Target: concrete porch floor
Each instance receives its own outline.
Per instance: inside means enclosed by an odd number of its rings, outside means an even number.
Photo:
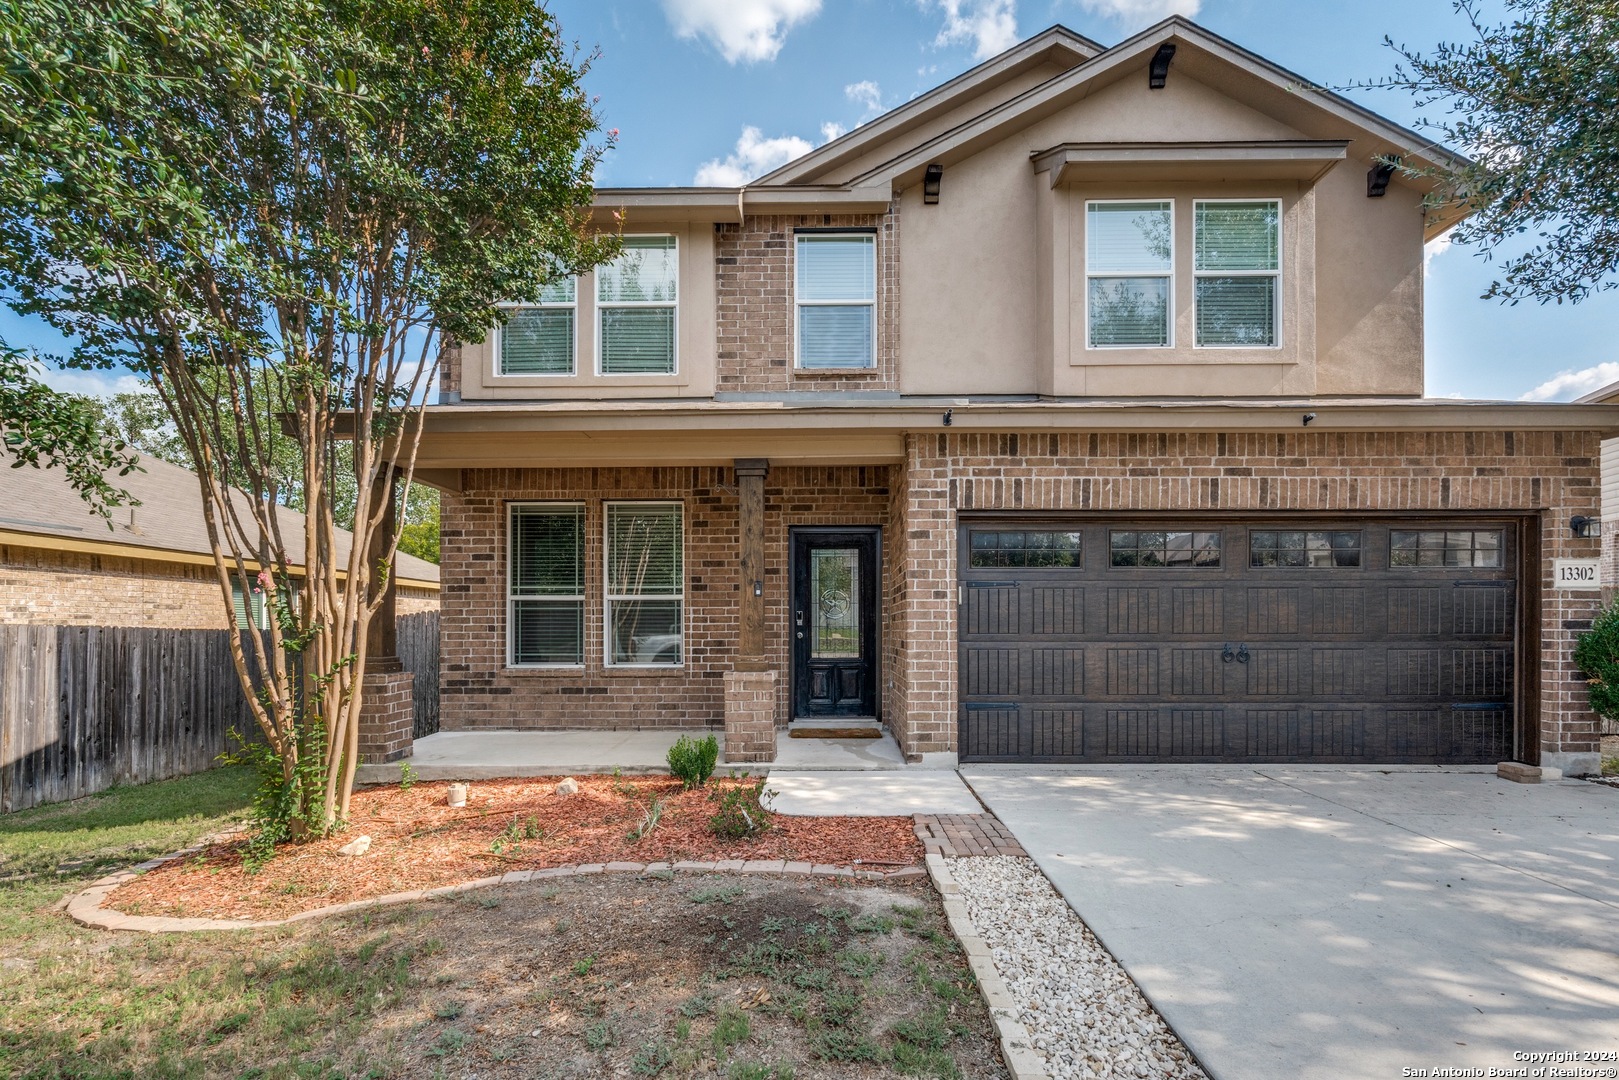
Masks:
[[[359,765],[356,782],[363,784],[398,783],[403,763],[408,763],[420,780],[466,780],[578,774],[610,773],[616,768],[627,774],[667,773],[667,751],[683,734],[698,738],[713,734],[723,742],[723,732],[715,728],[588,731],[483,731],[439,732],[416,741],[411,754],[400,762]],[[778,733],[777,761],[731,763],[721,760],[719,768],[753,772],[852,772],[913,770],[921,767],[907,765],[892,735],[885,731],[879,740],[792,739],[784,729]]]

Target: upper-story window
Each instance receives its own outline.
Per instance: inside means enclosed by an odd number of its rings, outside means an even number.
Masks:
[[[1173,287],[1173,201],[1095,201],[1086,203],[1087,342],[1090,348],[1163,347],[1171,346],[1171,318]]]
[[[795,235],[796,366],[806,369],[843,368],[870,368],[875,366],[875,317],[876,237],[870,233],[799,233]]]
[[[678,250],[674,236],[626,236],[620,254],[596,270],[596,298],[598,314],[599,370],[603,375],[659,375],[676,373]]]
[[[1200,347],[1273,347],[1279,344],[1281,204],[1276,200],[1220,201],[1197,201],[1194,205],[1196,343]]]
[[[504,375],[571,375],[575,372],[577,295],[575,278],[567,277],[546,286],[537,304],[511,305],[506,323],[498,331],[499,374]]]

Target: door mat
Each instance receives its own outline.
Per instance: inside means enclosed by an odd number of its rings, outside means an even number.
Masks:
[[[794,728],[789,731],[790,738],[801,739],[879,739],[882,735],[881,729],[873,727],[851,727],[847,728],[827,727],[815,727],[811,728]]]

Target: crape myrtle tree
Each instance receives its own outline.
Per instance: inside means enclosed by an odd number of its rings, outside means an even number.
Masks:
[[[398,536],[385,536],[378,563],[365,557],[384,519],[393,475],[409,491],[423,403],[445,341],[476,341],[499,319],[498,300],[536,300],[547,281],[586,269],[611,254],[617,240],[590,229],[591,175],[607,145],[581,81],[587,65],[563,41],[555,19],[528,0],[14,0],[0,5],[0,161],[0,292],[17,312],[40,315],[76,343],[65,363],[83,369],[130,368],[153,386],[197,475],[222,603],[228,611],[233,587],[266,592],[275,616],[266,635],[236,635],[232,659],[273,764],[259,805],[260,843],[326,833],[346,816],[355,771],[368,627],[380,606]],[[295,544],[273,512],[282,481],[275,457],[278,431],[296,440],[305,525]],[[339,548],[332,502],[340,468],[353,473],[353,543]]]
[[[1431,114],[1428,125],[1443,141],[1470,155],[1472,162],[1429,173],[1441,181],[1430,204],[1462,209],[1468,215],[1452,234],[1456,242],[1475,245],[1488,257],[1510,249],[1485,297],[1507,301],[1576,302],[1616,286],[1619,263],[1619,0],[1504,0],[1505,21],[1486,20],[1476,0],[1454,4],[1468,31],[1463,40],[1439,44],[1426,53],[1388,41],[1402,58],[1393,77],[1367,85],[1412,92]],[[1528,251],[1515,250],[1526,239]]]

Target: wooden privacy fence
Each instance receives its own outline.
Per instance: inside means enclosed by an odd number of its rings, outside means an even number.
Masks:
[[[210,769],[230,746],[230,728],[252,738],[258,729],[247,708],[230,659],[228,630],[187,630],[84,626],[0,625],[0,813],[87,796],[114,786],[175,777]],[[437,729],[438,614],[434,612],[399,619],[401,660],[415,673],[416,732]]]

